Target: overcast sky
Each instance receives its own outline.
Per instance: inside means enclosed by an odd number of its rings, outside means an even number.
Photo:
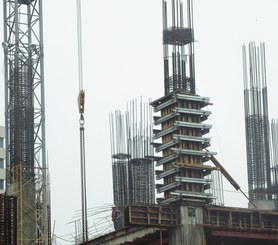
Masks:
[[[161,0],[104,0],[82,0],[84,71],[84,88],[86,92],[85,119],[87,178],[87,193],[88,207],[103,206],[113,202],[108,114],[117,109],[124,109],[126,102],[139,97],[155,99],[163,96],[162,27]],[[196,86],[198,95],[210,97],[213,104],[210,108],[212,115],[208,122],[214,125],[211,132],[212,142],[211,150],[218,152],[218,158],[243,189],[247,193],[247,183],[243,102],[242,60],[241,45],[250,41],[264,41],[266,45],[267,76],[270,118],[278,118],[277,105],[277,93],[278,36],[276,26],[278,22],[278,0],[194,0],[194,22],[196,43],[195,47],[196,59]],[[76,0],[43,0],[44,14],[46,113],[47,146],[51,176],[52,224],[55,220],[55,233],[60,236],[74,232],[74,225],[65,223],[72,221],[76,211],[81,208],[80,193],[79,128],[79,117],[77,103],[78,87],[77,62]],[[247,202],[241,194],[231,192],[233,188],[225,183],[225,203],[229,206],[247,207]],[[2,81],[0,89],[2,100],[0,110],[0,124],[4,124],[4,92]],[[89,220],[89,226],[94,224],[95,220]],[[70,243],[59,240],[62,245]],[[0,56],[3,65],[3,51]]]

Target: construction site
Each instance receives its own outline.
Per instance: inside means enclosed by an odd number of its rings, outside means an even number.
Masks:
[[[3,110],[0,131],[0,245],[38,245],[73,244],[104,245],[232,245],[273,245],[278,243],[278,120],[272,118],[273,110],[269,90],[268,64],[274,62],[268,56],[268,43],[246,40],[236,49],[240,55],[235,63],[240,65],[240,69],[223,64],[222,70],[230,69],[230,73],[237,71],[240,78],[228,94],[220,89],[229,77],[220,77],[222,85],[199,86],[199,78],[210,73],[204,69],[198,69],[198,59],[202,60],[202,48],[196,48],[199,42],[209,42],[213,36],[199,37],[194,25],[203,17],[197,14],[207,4],[197,0],[160,0],[154,7],[156,13],[146,10],[145,15],[155,19],[148,34],[142,29],[136,31],[135,39],[144,36],[137,44],[119,39],[120,32],[128,33],[128,18],[132,18],[134,9],[131,3],[110,2],[103,11],[121,17],[113,8],[119,10],[124,6],[132,9],[122,12],[124,26],[115,21],[123,30],[110,28],[108,41],[97,33],[97,23],[91,23],[88,28],[86,14],[94,14],[99,10],[90,10],[84,1],[76,0],[76,5],[68,11],[75,19],[71,23],[60,17],[58,27],[59,37],[48,37],[48,21],[50,17],[44,14],[44,5],[49,15],[51,7],[41,0],[3,0],[2,14],[3,22],[2,38],[3,76]],[[214,129],[220,120],[213,117],[216,104],[209,94],[221,94],[225,132],[224,137],[229,139],[229,155],[224,157],[234,165],[227,165],[222,156],[221,143],[217,145],[218,132]],[[160,51],[158,59],[147,46],[158,32],[161,40],[154,44]],[[44,44],[45,38],[53,49],[61,50],[61,55],[50,56]],[[97,62],[87,49],[93,46],[101,54]],[[104,53],[118,47],[119,56],[125,56],[121,62],[118,56]],[[76,42],[63,37],[74,28]],[[239,206],[225,203],[228,198],[241,202]],[[141,64],[134,56],[134,49],[143,56]],[[102,90],[91,93],[95,83],[101,84]],[[216,63],[218,50],[212,50],[216,57],[210,57],[212,64]],[[54,110],[56,118],[48,123],[47,115],[51,115]],[[241,110],[230,107],[230,101],[241,106]],[[93,73],[99,73],[102,80],[95,82]],[[120,84],[123,79],[129,80],[127,87]],[[93,28],[93,41],[87,42],[91,32]],[[255,16],[260,24],[264,22],[260,15]],[[67,217],[64,223],[59,223],[59,217]],[[128,93],[135,96],[122,101]],[[124,109],[118,106],[118,101],[125,104]],[[145,23],[143,18],[138,22],[140,27]],[[159,64],[159,74],[153,74]],[[55,75],[47,80],[48,72]],[[66,42],[72,43],[68,51]],[[120,43],[124,43],[126,49],[122,49]],[[152,85],[153,75],[157,81]],[[144,100],[145,95],[153,98]],[[53,9],[53,17],[58,16]],[[51,58],[54,58],[51,71]],[[150,39],[145,45],[144,39]],[[132,70],[131,75],[126,70]]]

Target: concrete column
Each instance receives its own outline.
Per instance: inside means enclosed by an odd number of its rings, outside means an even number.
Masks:
[[[169,245],[205,245],[205,235],[203,226],[204,220],[203,209],[202,207],[186,206],[180,206],[179,208],[178,206],[179,216],[179,223],[176,229],[173,230],[169,232]]]

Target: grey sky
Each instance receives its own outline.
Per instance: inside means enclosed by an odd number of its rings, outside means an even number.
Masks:
[[[161,0],[117,0],[82,0],[83,16],[84,88],[86,92],[85,119],[88,207],[100,206],[113,201],[108,114],[116,109],[124,109],[127,101],[139,97],[156,99],[163,96],[162,33]],[[219,152],[217,157],[245,191],[247,191],[247,184],[243,104],[242,60],[241,45],[250,41],[264,41],[266,45],[266,54],[270,119],[278,117],[276,95],[278,78],[276,64],[278,64],[278,35],[276,31],[278,0],[194,0],[194,22],[196,43],[195,47],[196,59],[196,85],[199,96],[209,96],[214,105],[209,108],[213,113],[208,123],[214,124],[210,135],[213,137],[211,150]],[[43,1],[44,7],[45,78],[46,94],[46,115],[47,145],[51,175],[52,213],[52,221],[56,220],[56,233],[60,236],[74,231],[74,225],[66,225],[80,206],[79,133],[77,99],[78,92],[76,16],[76,0]],[[226,205],[247,207],[247,201],[239,194],[225,191]],[[0,124],[4,124],[4,99],[2,99],[0,110]],[[0,86],[1,98],[4,96],[3,81]],[[225,190],[233,190],[230,185],[225,184]],[[0,55],[3,68],[3,51]],[[1,30],[0,35],[2,41],[3,37]],[[88,225],[93,225],[91,219]]]

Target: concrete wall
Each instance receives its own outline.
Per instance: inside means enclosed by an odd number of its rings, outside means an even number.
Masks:
[[[204,220],[203,209],[202,207],[186,206],[180,206],[179,208],[178,206],[179,216],[179,224],[177,228],[169,232],[169,245],[204,245],[205,243],[205,235],[203,226]]]
[[[273,200],[258,200],[253,202],[259,210],[266,210],[271,211],[275,210],[275,205]],[[250,203],[248,203],[248,208],[251,209],[255,209],[255,207]]]

